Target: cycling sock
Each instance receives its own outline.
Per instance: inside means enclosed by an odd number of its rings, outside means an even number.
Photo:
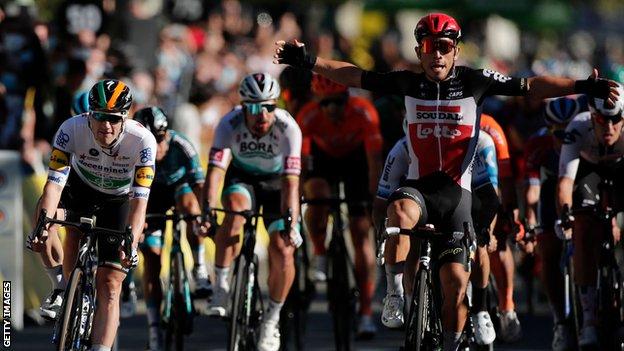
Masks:
[[[91,347],[91,351],[111,351],[111,347],[108,347],[100,344],[96,344]]]
[[[487,295],[486,288],[477,288],[473,286],[472,289],[472,310],[471,312],[475,313],[483,311],[486,311],[487,299]]]
[[[460,332],[452,332],[444,331],[443,334],[443,350],[446,351],[456,351],[458,348],[460,340],[462,333]]]
[[[284,302],[276,302],[272,299],[269,299],[268,307],[267,307],[265,319],[268,322],[279,322],[280,314],[281,309],[284,304]]]
[[[192,248],[192,254],[194,262],[194,266],[204,266],[205,264],[205,249],[204,245],[200,243],[196,248]]]
[[[593,286],[579,286],[580,303],[581,303],[583,314],[583,327],[595,324],[596,316],[595,317],[596,309],[596,288]]]
[[[403,285],[403,262],[398,264],[386,264],[385,267],[386,276],[387,284],[387,294],[392,295],[398,295],[403,296],[404,292]]]
[[[58,265],[58,266],[50,268],[45,268],[47,274],[52,284],[54,290],[58,289],[65,290],[66,286],[66,283],[64,278],[62,269],[62,265]]]
[[[124,278],[123,284],[124,288],[128,289],[130,286],[131,282],[133,282],[134,270],[132,269],[128,271],[128,272],[125,279]]]
[[[146,311],[148,327],[149,326],[151,327],[155,325],[158,326],[160,321],[160,309],[158,305],[152,301],[146,301]]]
[[[215,265],[215,285],[216,287],[221,288],[227,291],[229,291],[229,284],[228,279],[229,275],[230,267],[220,267]]]

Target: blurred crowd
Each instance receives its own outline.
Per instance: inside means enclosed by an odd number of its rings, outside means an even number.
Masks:
[[[118,78],[129,84],[134,98],[132,112],[148,105],[158,105],[167,112],[176,129],[187,135],[205,155],[210,146],[213,130],[220,118],[238,103],[238,82],[248,72],[265,71],[279,78],[284,67],[272,63],[275,41],[300,38],[319,56],[346,59],[366,68],[382,71],[416,68],[415,39],[411,34],[417,18],[426,10],[382,13],[367,10],[360,2],[311,2],[255,1],[253,5],[235,0],[208,1],[194,0],[82,0],[55,1],[0,0],[0,149],[13,149],[22,151],[26,173],[45,172],[42,160],[46,159],[50,139],[62,121],[71,116],[73,99],[103,77]],[[463,18],[461,13],[451,11],[460,21],[464,34],[460,64],[490,68],[509,74],[524,76],[547,73],[582,78],[588,77],[593,66],[599,68],[602,75],[620,81],[624,79],[624,45],[622,25],[614,13],[624,13],[624,5],[612,1],[602,0],[595,7],[574,1],[571,24],[557,30],[533,31],[527,23],[516,23],[497,15],[475,18]],[[540,106],[526,105],[523,99],[493,99],[486,102],[485,110],[495,116],[509,131],[512,144],[521,149],[523,140],[541,126]],[[401,98],[371,96],[379,110],[387,146],[391,146],[400,135]],[[284,103],[308,99],[306,75],[284,74],[282,78]],[[296,103],[287,106],[296,110]]]

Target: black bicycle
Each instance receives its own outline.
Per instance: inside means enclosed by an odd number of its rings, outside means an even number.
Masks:
[[[191,294],[188,273],[185,267],[184,255],[181,246],[181,222],[185,220],[188,224],[190,221],[201,220],[201,215],[185,215],[174,212],[171,214],[147,214],[145,219],[160,219],[173,221],[172,241],[170,255],[170,263],[169,274],[162,316],[162,327],[165,331],[165,351],[173,350],[180,351],[184,349],[184,338],[192,333],[193,329],[193,322],[196,312],[194,305],[194,301]]]
[[[76,265],[71,274],[64,295],[63,303],[61,307],[60,315],[55,324],[53,340],[58,351],[85,351],[91,347],[91,336],[92,326],[96,304],[96,285],[95,274],[98,264],[96,238],[101,235],[117,238],[128,258],[132,253],[131,245],[132,241],[131,227],[127,226],[125,231],[118,231],[105,228],[96,227],[96,216],[89,218],[81,217],[79,222],[74,222],[59,220],[47,217],[47,210],[41,209],[35,229],[36,236],[40,236],[46,224],[56,224],[78,228],[82,232]]]
[[[345,240],[344,234],[346,227],[340,206],[350,202],[341,198],[323,198],[321,199],[305,199],[301,202],[310,205],[322,205],[329,206],[333,221],[331,239],[327,251],[327,295],[330,311],[332,315],[335,346],[336,350],[340,351],[353,349],[354,338],[356,323],[356,306],[359,294],[356,279],[354,264],[350,257]]]

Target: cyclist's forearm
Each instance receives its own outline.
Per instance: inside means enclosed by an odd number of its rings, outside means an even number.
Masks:
[[[61,196],[63,188],[60,186],[51,182],[47,182],[44,187],[43,194],[38,204],[37,209],[35,213],[35,222],[39,215],[40,209],[46,209],[48,217],[54,218]]]
[[[527,98],[541,100],[545,98],[555,97],[569,95],[575,93],[575,80],[569,78],[549,76],[537,76],[528,78],[528,82],[529,88]]]
[[[528,185],[525,189],[525,196],[524,194],[526,207],[525,215],[527,224],[533,225],[537,224],[537,205],[539,201],[540,193],[540,185]]]
[[[339,83],[352,87],[361,87],[361,81],[362,69],[350,63],[341,61],[326,59],[318,57],[314,66],[313,71],[329,78]]]
[[[145,217],[147,208],[147,200],[145,199],[134,198],[130,200],[130,209],[127,222],[128,225],[131,225],[132,229],[133,242],[132,246],[136,248],[138,245],[139,240],[142,233],[145,221]]]
[[[207,206],[216,206],[218,202],[218,196],[219,186],[223,180],[225,170],[218,167],[211,166],[208,169],[205,182],[203,188],[202,206],[205,208]]]
[[[513,177],[505,177],[500,180],[501,197],[501,201],[503,205],[503,209],[510,212],[518,208],[515,184]]]
[[[562,207],[566,204],[570,209],[572,206],[572,199],[574,180],[570,178],[566,177],[560,177],[558,181],[557,188],[557,211],[560,215]]]
[[[299,190],[299,177],[294,175],[289,175],[282,177],[281,207],[281,209],[283,214],[287,213],[288,209],[292,209],[292,225],[295,226],[298,221],[300,208],[299,203],[299,199],[300,195]]]
[[[192,191],[193,189],[194,198],[189,205],[188,209],[190,214],[200,214],[201,212],[201,202],[203,191],[203,187],[204,183],[198,183],[193,186]]]

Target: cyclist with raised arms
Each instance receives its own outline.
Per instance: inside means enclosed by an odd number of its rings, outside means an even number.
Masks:
[[[209,163],[204,190],[204,212],[219,204],[219,185],[224,182],[221,203],[225,209],[236,211],[263,209],[263,218],[270,236],[269,250],[269,303],[263,317],[258,344],[258,350],[279,350],[280,336],[278,328],[280,312],[294,279],[295,270],[293,253],[296,245],[300,245],[301,239],[297,226],[299,215],[299,176],[301,169],[301,132],[296,122],[288,112],[276,107],[276,100],[280,95],[280,85],[269,73],[254,73],[245,77],[240,83],[239,92],[242,103],[222,118],[216,129],[214,143],[210,152]],[[222,225],[217,229],[215,239],[216,248],[214,292],[208,313],[212,315],[228,316],[229,285],[228,279],[231,263],[240,252],[239,234],[244,224],[243,216],[226,214]],[[283,217],[292,208],[292,228],[285,228]],[[279,235],[283,230],[289,235]]]
[[[542,261],[540,279],[549,302],[554,321],[554,333],[551,346],[553,351],[564,351],[572,347],[572,340],[568,326],[565,319],[564,306],[564,282],[560,266],[562,244],[555,234],[553,228],[556,217],[555,192],[557,181],[559,158],[567,124],[581,111],[580,105],[576,98],[562,97],[546,101],[543,113],[547,127],[539,131],[527,141],[524,156],[526,163],[526,169],[524,191],[526,231],[536,231],[536,252]]]
[[[488,246],[495,246],[495,239],[492,234],[492,229],[498,208],[500,204],[497,192],[498,178],[498,168],[496,150],[494,142],[488,133],[480,133],[473,165],[473,176],[472,181],[473,193],[472,214],[477,232],[477,250],[474,263],[476,267],[472,273],[473,289],[473,308],[475,327],[475,334],[477,343],[485,345],[492,343],[496,336],[490,316],[487,310],[485,290],[487,286],[490,270],[488,251]],[[389,328],[400,328],[404,322],[404,288],[402,282],[403,272],[405,268],[405,262],[410,246],[410,241],[406,236],[389,237],[385,247],[385,267],[387,283],[387,293],[383,302],[382,323]],[[382,176],[379,181],[377,193],[373,208],[376,228],[380,228],[380,222],[385,216],[388,198],[408,176],[409,162],[409,154],[407,138],[403,137],[394,146],[387,157]],[[408,302],[412,299],[408,295]]]
[[[96,274],[97,304],[93,325],[91,351],[110,351],[119,323],[119,293],[128,269],[138,264],[137,246],[143,228],[150,188],[154,175],[154,156],[156,152],[156,142],[153,136],[137,122],[126,118],[132,99],[128,86],[119,80],[107,79],[94,84],[89,93],[89,112],[75,116],[62,123],[55,136],[50,160],[48,178],[36,212],[45,209],[48,214],[60,214],[70,221],[78,221],[81,216],[97,216],[97,226],[121,231],[125,230],[126,225],[131,225],[133,238],[131,258],[118,249],[121,243],[114,237],[98,237],[99,266]],[[68,279],[76,262],[81,234],[77,229],[67,228],[68,232],[62,248],[57,234],[58,226],[52,225],[45,229],[39,239],[34,234],[29,237],[28,244],[31,249],[42,253],[42,257],[49,274],[59,277],[61,273]],[[51,318],[56,318],[62,303],[63,290],[55,290],[42,307]],[[67,210],[57,212],[57,207]]]
[[[152,195],[148,203],[147,213],[163,214],[173,206],[181,214],[201,214],[199,200],[201,196],[205,176],[197,152],[189,140],[182,134],[169,128],[168,118],[160,107],[146,107],[136,112],[133,118],[147,128],[154,136],[157,142],[156,159],[156,173],[152,187]],[[160,327],[160,307],[162,300],[162,289],[160,281],[161,255],[166,222],[161,219],[148,219],[145,237],[141,247],[145,260],[145,271],[143,281],[143,288],[147,310],[147,320],[149,329],[148,350],[158,350],[163,346]],[[194,221],[186,224],[186,236],[191,248],[194,264],[192,271],[196,297],[207,297],[211,289],[208,279],[208,273],[204,257],[203,239],[195,234],[200,234],[199,222]]]
[[[363,98],[349,96],[347,87],[315,73],[312,79],[311,87],[316,100],[305,105],[296,116],[303,133],[303,144],[302,151],[305,175],[304,192],[306,199],[316,199],[337,196],[340,182],[343,181],[345,197],[348,201],[349,227],[354,248],[355,273],[359,292],[359,313],[360,317],[357,332],[358,338],[366,339],[374,336],[376,328],[372,318],[372,300],[374,292],[374,283],[375,263],[372,243],[369,236],[371,220],[368,208],[373,195],[382,165],[381,153],[382,139],[379,128],[379,117],[373,103]],[[329,206],[317,205],[308,205],[305,215],[305,222],[313,242],[317,265],[315,273],[317,280],[324,281],[327,263],[325,242],[329,212]]]
[[[618,84],[617,89],[618,96],[610,106],[604,98],[588,97],[589,112],[580,113],[568,124],[559,161],[559,177],[556,193],[557,207],[559,211],[566,205],[571,209],[598,206],[600,199],[599,185],[602,178],[608,175],[614,182],[614,192],[619,195],[624,191],[624,164],[622,160],[624,153],[624,138],[622,134],[624,113],[624,89]],[[600,228],[600,222],[590,213],[582,213],[574,216],[574,250],[573,261],[575,282],[578,288],[583,315],[583,322],[579,337],[579,345],[585,347],[598,345],[596,306],[597,300],[596,277],[599,247],[602,240],[596,237],[596,228]],[[562,228],[562,219],[556,219],[554,231],[561,238],[570,238],[573,230]],[[623,197],[615,195],[613,205],[616,214],[624,209]],[[620,238],[620,229],[614,216],[612,220],[612,231],[616,244]]]
[[[488,69],[478,70],[455,65],[460,50],[457,44],[461,31],[457,21],[446,14],[435,13],[423,17],[415,27],[416,50],[423,73],[396,71],[381,74],[363,70],[350,63],[320,58],[306,52],[303,43],[278,41],[274,62],[308,68],[344,85],[385,93],[405,96],[406,114],[408,120],[410,163],[408,181],[389,198],[388,225],[408,229],[429,222],[448,234],[449,240],[440,250],[458,253],[440,258],[440,278],[443,296],[442,316],[445,350],[457,350],[467,314],[464,298],[468,280],[468,249],[461,244],[466,222],[471,223],[470,168],[478,138],[480,107],[484,98],[490,95],[523,95],[535,99],[579,93],[584,93],[614,99],[613,81],[591,79],[576,81],[571,79],[546,76],[523,78],[508,77]],[[406,287],[410,287],[413,277],[407,277]]]

